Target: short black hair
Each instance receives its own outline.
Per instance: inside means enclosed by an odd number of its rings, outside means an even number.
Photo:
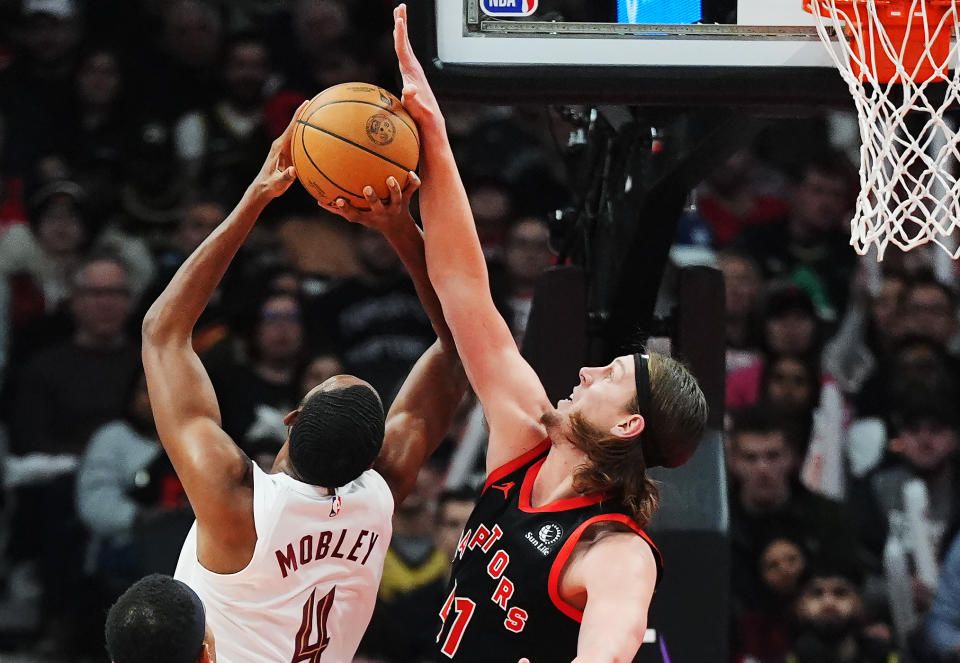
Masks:
[[[865,578],[865,572],[853,557],[843,555],[837,552],[815,555],[811,557],[804,575],[803,586],[808,586],[813,580],[829,578],[843,578],[852,584],[858,593],[862,591]]]
[[[745,408],[737,410],[732,413],[730,434],[732,436],[744,433],[762,434],[779,433],[785,432],[782,421],[767,408],[759,406],[750,406]]]
[[[929,269],[923,269],[914,273],[913,277],[907,283],[906,294],[907,298],[914,290],[922,288],[932,288],[940,291],[947,299],[951,307],[956,308],[958,297],[956,290],[947,283],[937,278],[934,272]]]
[[[754,405],[732,412],[732,424],[729,431],[729,437],[732,441],[742,434],[766,435],[777,434],[782,435],[786,444],[795,452],[800,448],[799,431],[796,426],[779,415],[768,407],[760,405]]]
[[[114,663],[196,663],[202,653],[205,634],[205,612],[201,601],[194,591],[183,582],[162,574],[152,574],[141,579],[128,588],[111,607],[107,615],[105,630],[107,652]]]
[[[889,418],[896,435],[908,430],[915,430],[924,423],[960,431],[960,415],[957,411],[956,402],[960,392],[955,381],[947,371],[934,371],[927,382],[909,381],[905,384],[897,386],[894,391],[895,402]]]
[[[380,398],[370,386],[352,385],[341,389],[314,392],[303,404],[290,433],[289,458],[299,479],[307,483],[332,489],[345,485],[358,477],[371,466],[382,446],[385,429],[385,416]]]

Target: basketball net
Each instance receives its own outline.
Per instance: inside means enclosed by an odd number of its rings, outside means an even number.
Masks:
[[[957,61],[958,0],[803,0],[805,9],[816,17],[817,30],[848,86],[857,109],[862,141],[860,172],[861,187],[853,220],[851,243],[862,256],[875,247],[879,261],[890,243],[906,251],[932,241],[956,259],[960,254],[960,237],[952,236],[960,223],[960,182],[958,176],[960,136],[952,119],[943,116],[960,101],[960,79],[956,68],[948,70]]]

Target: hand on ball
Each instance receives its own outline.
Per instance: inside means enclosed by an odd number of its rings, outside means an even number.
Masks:
[[[377,195],[372,186],[365,186],[363,190],[364,198],[369,206],[370,210],[362,210],[353,206],[345,198],[338,198],[330,205],[319,204],[352,222],[361,224],[387,234],[401,226],[407,226],[414,223],[409,211],[409,204],[413,195],[422,183],[414,171],[409,171],[407,189],[401,190],[399,183],[393,176],[386,178],[386,184],[389,194],[389,201],[385,204]]]
[[[263,195],[271,199],[282,195],[290,186],[296,178],[296,171],[293,165],[291,150],[291,139],[297,120],[308,102],[304,102],[294,113],[289,124],[282,134],[273,141],[270,150],[260,171],[254,180],[251,186],[258,195]]]

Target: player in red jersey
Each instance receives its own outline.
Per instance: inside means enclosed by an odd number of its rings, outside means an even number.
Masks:
[[[447,137],[442,113],[408,39],[404,4],[395,9],[395,45],[404,82],[403,102],[420,129],[422,144],[420,204],[423,216],[428,271],[469,379],[484,408],[490,431],[486,486],[467,525],[455,556],[449,596],[440,613],[442,624],[437,637],[437,660],[513,662],[525,654],[539,661],[613,662],[631,660],[643,641],[650,602],[659,576],[659,553],[642,531],[656,507],[656,489],[644,472],[650,465],[679,466],[692,456],[706,423],[706,401],[693,376],[676,361],[659,354],[619,356],[606,366],[583,368],[571,395],[554,406],[531,367],[523,359],[490,294],[487,271],[468,202]]]

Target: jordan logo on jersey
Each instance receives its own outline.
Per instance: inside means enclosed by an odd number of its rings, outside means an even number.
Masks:
[[[498,490],[503,492],[504,499],[508,499],[509,495],[509,492],[516,483],[512,481],[502,484],[496,485],[492,485],[491,487]]]

